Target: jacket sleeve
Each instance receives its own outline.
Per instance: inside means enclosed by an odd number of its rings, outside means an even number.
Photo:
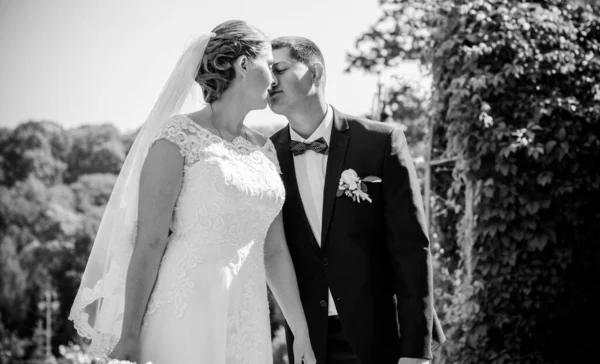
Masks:
[[[382,183],[384,202],[384,211],[386,231],[386,243],[390,253],[396,284],[397,310],[400,328],[401,342],[400,353],[402,357],[431,359],[432,334],[434,317],[432,260],[419,184],[413,160],[410,155],[404,133],[396,127],[389,135],[384,157]]]

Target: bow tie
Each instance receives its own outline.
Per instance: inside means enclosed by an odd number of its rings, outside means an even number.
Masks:
[[[326,155],[328,154],[328,147],[327,143],[323,137],[321,137],[316,140],[310,143],[300,142],[292,140],[290,142],[290,149],[293,155],[296,156],[303,154],[307,150],[313,150],[314,152]]]

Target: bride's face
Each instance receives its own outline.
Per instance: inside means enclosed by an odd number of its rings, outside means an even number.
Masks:
[[[264,109],[267,105],[267,101],[273,79],[271,68],[273,63],[273,56],[271,46],[267,45],[263,50],[256,58],[250,61],[248,69],[247,76],[245,81],[247,84],[248,95],[252,109]]]

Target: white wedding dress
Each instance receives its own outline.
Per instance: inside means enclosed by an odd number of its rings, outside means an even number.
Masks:
[[[182,115],[177,115],[165,123],[155,140],[164,138],[179,146],[185,163],[182,188],[175,207],[168,244],[161,264],[156,284],[148,304],[141,332],[141,364],[150,361],[154,364],[268,364],[272,362],[270,324],[263,250],[267,230],[281,209],[285,196],[274,146],[270,140],[263,146],[256,146],[240,136],[232,142],[224,140]]]

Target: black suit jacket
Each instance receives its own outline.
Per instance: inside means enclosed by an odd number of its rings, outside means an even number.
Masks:
[[[445,338],[433,307],[432,262],[417,175],[402,130],[389,125],[349,116],[333,109],[334,117],[324,189],[321,248],[317,243],[307,219],[297,185],[293,157],[289,149],[289,125],[271,136],[276,148],[286,191],[286,200],[283,207],[283,216],[286,238],[295,268],[301,298],[309,328],[311,341],[318,363],[325,363],[328,322],[328,287],[331,291],[346,336],[355,353],[363,364],[396,364],[400,357],[432,358],[432,348],[444,342]],[[360,177],[375,176],[382,178],[382,183],[366,183],[372,203],[365,201],[358,203],[345,196],[336,197],[338,182],[343,171],[350,168],[354,169]],[[290,362],[293,362],[292,344],[294,338],[287,326],[287,333]]]

